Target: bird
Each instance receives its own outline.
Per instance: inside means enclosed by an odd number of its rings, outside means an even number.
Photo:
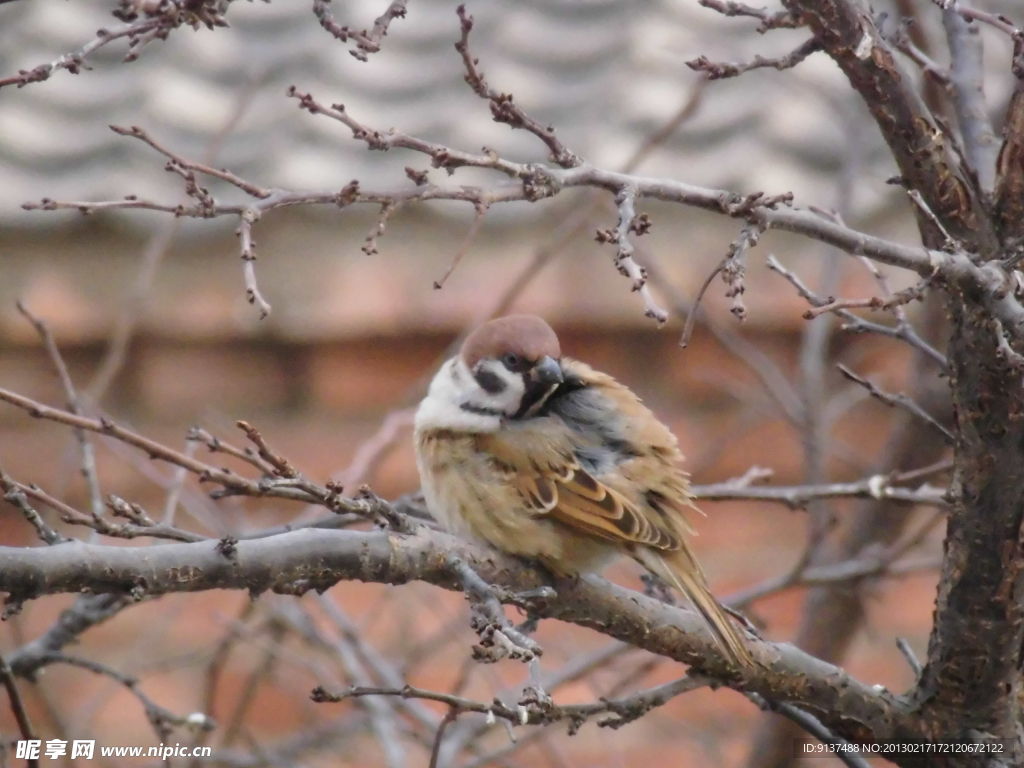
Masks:
[[[502,552],[538,561],[559,577],[599,572],[618,556],[627,555],[685,596],[699,613],[723,655],[737,667],[754,664],[741,634],[709,590],[705,577],[685,538],[694,533],[685,513],[696,510],[676,437],[628,387],[583,362],[562,355],[557,335],[544,319],[531,315],[509,315],[486,322],[467,336],[458,354],[441,364],[415,414],[414,437],[417,463],[428,512],[452,534],[483,542]]]

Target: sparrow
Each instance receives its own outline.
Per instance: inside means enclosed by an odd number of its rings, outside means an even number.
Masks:
[[[629,388],[582,362],[562,356],[557,335],[542,318],[516,314],[492,320],[469,334],[457,355],[441,365],[416,413],[414,435],[418,468],[428,511],[453,534],[480,540],[505,553],[535,559],[559,576],[597,573],[618,556],[627,555],[685,596],[698,611],[724,655],[738,666],[754,664],[739,632],[710,592],[703,573],[685,538],[694,532],[684,514],[695,509],[677,440]]]

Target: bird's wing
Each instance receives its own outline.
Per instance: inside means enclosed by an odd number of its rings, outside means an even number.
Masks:
[[[536,517],[547,516],[568,526],[611,541],[650,546],[660,550],[677,550],[681,545],[680,534],[668,520],[660,521],[640,510],[634,501],[595,477],[581,466],[575,455],[571,432],[554,419],[544,419],[545,423],[479,436],[480,448],[491,455],[507,474],[507,479],[519,492],[523,499],[526,513]]]

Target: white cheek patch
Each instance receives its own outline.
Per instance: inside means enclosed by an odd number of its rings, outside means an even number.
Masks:
[[[415,427],[417,431],[431,429],[447,429],[470,432],[494,432],[500,427],[501,419],[499,415],[479,410],[467,410],[461,406],[477,392],[483,392],[459,357],[444,364],[432,380],[427,396],[421,403],[415,416]]]
[[[521,374],[510,372],[500,361],[484,360],[478,363],[474,377],[459,358],[458,363],[462,366],[462,370],[469,374],[475,386],[467,401],[471,405],[479,408],[501,412],[507,416],[511,416],[518,412],[525,392],[525,387]],[[496,391],[490,392],[480,385],[477,379],[485,376],[501,386],[491,388]]]

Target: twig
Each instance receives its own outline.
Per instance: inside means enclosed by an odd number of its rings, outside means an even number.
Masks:
[[[634,205],[636,193],[634,189],[623,187],[617,194],[615,199],[618,211],[618,222],[615,231],[598,231],[597,239],[600,243],[614,243],[617,247],[615,266],[622,275],[632,280],[632,291],[639,293],[643,301],[645,316],[656,320],[659,326],[667,322],[668,314],[655,300],[648,284],[646,270],[639,266],[634,259],[635,249],[630,238],[631,232],[644,233],[649,230],[649,220],[636,217]]]
[[[788,703],[767,699],[755,693],[745,693],[747,697],[763,710],[776,712],[788,718],[821,742],[838,747],[832,754],[849,768],[871,768],[868,761],[851,750],[842,748],[850,746],[849,742],[836,736],[813,715]]]
[[[330,0],[314,0],[313,9],[322,27],[343,43],[351,39],[356,42],[356,47],[348,52],[356,59],[364,62],[368,61],[368,54],[379,52],[382,38],[386,35],[391,22],[395,19],[406,17],[407,0],[393,0],[384,13],[375,20],[372,30],[355,31],[346,26],[339,25],[334,19],[329,9]]]
[[[155,31],[162,32],[165,36],[175,25],[166,17],[140,19],[112,29],[102,29],[97,32],[96,38],[75,51],[63,55],[51,62],[37,66],[30,70],[20,70],[17,76],[0,79],[0,88],[9,85],[16,85],[19,89],[31,83],[44,81],[50,78],[54,73],[63,69],[77,75],[84,69],[90,69],[84,60],[102,47],[117,39],[128,38],[130,42],[129,51],[125,57],[125,61],[133,60],[141,49],[140,42],[143,36]],[[178,7],[176,3],[172,2],[167,5],[177,11]]]
[[[730,0],[697,0],[701,6],[714,10],[728,17],[738,16],[755,18],[761,21],[757,31],[762,34],[772,29],[787,28],[797,28],[804,25],[797,17],[787,10],[771,13],[762,8],[754,8],[741,3]]]
[[[854,333],[875,333],[901,339],[929,357],[945,371],[947,367],[947,360],[945,356],[922,339],[906,321],[900,319],[899,308],[895,309],[899,323],[895,328],[865,321],[844,308],[838,307],[832,311],[846,322],[841,329]],[[830,303],[806,286],[797,275],[783,266],[773,255],[769,255],[766,260],[768,268],[779,274],[792,284],[799,294],[814,307],[820,307]]]
[[[296,478],[300,477],[298,472],[287,459],[270,448],[260,432],[246,421],[240,420],[237,425],[255,445],[257,449],[259,457],[274,468],[274,475],[285,478]]]
[[[441,745],[445,731],[448,725],[456,721],[459,711],[457,708],[450,706],[438,726],[432,747],[429,761],[428,768],[437,768]]]
[[[131,598],[123,595],[104,594],[100,595],[80,595],[71,606],[65,609],[51,626],[32,641],[26,643],[8,655],[7,660],[14,674],[31,680],[35,672],[48,663],[49,654],[77,642],[79,637],[89,629],[110,619],[126,607],[135,603]]]
[[[911,200],[915,205],[935,227],[944,239],[943,249],[951,253],[959,251],[963,252],[963,247],[952,237],[941,221],[924,199],[920,192],[915,189],[908,189],[907,193]]]
[[[7,475],[0,465],[0,487],[4,492],[3,498],[19,510],[36,531],[39,538],[48,545],[56,545],[66,541],[65,537],[48,525],[41,516],[28,502],[26,495],[26,489]]]
[[[536,642],[518,630],[508,619],[494,589],[488,584],[467,564],[452,553],[447,559],[447,565],[461,581],[473,612],[472,626],[481,639],[481,644],[473,648],[475,660],[494,662],[506,657],[527,662],[542,654],[542,649]]]
[[[835,312],[840,309],[861,308],[876,310],[892,311],[912,301],[924,301],[925,293],[931,282],[928,278],[896,293],[892,293],[884,299],[877,297],[873,297],[865,299],[832,299],[826,303],[807,310],[803,315],[804,319],[813,319],[823,314]]]
[[[18,725],[19,731],[23,740],[35,740],[36,736],[19,690],[13,676],[11,668],[8,663],[7,659],[0,655],[0,679],[8,695],[10,708]],[[38,768],[39,764],[38,758],[29,758],[28,765],[32,768]]]
[[[1008,339],[1001,322],[997,319],[993,319],[992,323],[997,345],[996,354],[997,358],[1008,364],[1010,367],[1019,372],[1024,372],[1024,357],[1010,346]]]
[[[272,464],[256,454],[252,447],[239,448],[219,438],[212,435],[204,429],[194,426],[188,433],[187,441],[200,442],[204,444],[210,452],[222,453],[239,459],[253,466],[263,474],[269,476],[274,476],[277,470]]]
[[[175,217],[164,221],[162,226],[150,237],[141,254],[136,278],[125,303],[115,322],[104,356],[86,390],[87,400],[98,405],[102,400],[127,359],[130,343],[156,277],[159,266],[169,251],[177,234],[179,219]],[[244,116],[269,72],[267,67],[261,76],[252,77],[241,90],[232,111],[219,129],[210,139],[201,158],[202,165],[212,165],[218,154],[220,148]]]
[[[903,655],[914,674],[916,679],[920,678],[923,668],[913,649],[905,638],[901,637],[897,637],[895,642],[897,647]]]
[[[724,265],[724,259],[709,273],[697,294],[687,314],[687,318],[682,335],[679,342],[680,348],[686,348],[689,344],[694,326],[698,315],[703,297],[709,287],[715,276],[720,273]]]
[[[956,441],[955,435],[948,429],[941,424],[910,397],[903,393],[890,393],[883,390],[869,380],[856,374],[841,362],[837,367],[846,378],[864,387],[872,396],[891,407],[900,407],[929,424],[941,433],[948,444],[954,445]]]
[[[514,129],[519,128],[524,129],[535,135],[549,147],[551,161],[564,168],[573,168],[582,164],[582,160],[574,153],[567,149],[557,137],[553,128],[549,126],[544,126],[529,116],[514,102],[511,94],[499,93],[490,87],[478,67],[479,60],[473,57],[469,49],[469,34],[473,27],[473,17],[466,14],[465,5],[459,5],[457,11],[461,24],[461,39],[454,45],[462,57],[466,73],[466,81],[477,95],[489,101],[492,115],[495,121],[507,124]]]
[[[53,408],[7,390],[0,389],[0,399],[24,410],[33,418],[40,418],[106,435],[140,450],[153,459],[184,467],[197,476],[201,482],[215,482],[223,487],[217,496],[235,494],[258,497],[267,496],[320,504],[337,513],[353,513],[376,519],[387,516],[386,522],[392,526],[406,527],[412,525],[376,496],[361,492],[354,498],[344,498],[334,488],[318,486],[301,477],[285,477],[253,481],[231,471],[205,463],[118,425],[106,418],[90,419]],[[55,504],[70,508],[55,500]],[[31,493],[41,493],[37,488]]]
[[[909,26],[916,22],[911,19],[903,19],[894,32],[887,32],[879,25],[879,31],[888,43],[912,60],[928,76],[942,86],[948,86],[951,78],[950,72],[936,62],[911,39]]]
[[[471,246],[478,233],[484,217],[486,214],[489,206],[485,204],[479,204],[476,209],[476,215],[462,243],[456,252],[450,265],[441,278],[433,283],[434,290],[441,290],[449,277],[459,264]]]
[[[160,738],[166,740],[170,735],[173,728],[180,727],[197,728],[201,730],[212,730],[215,726],[213,719],[203,713],[194,713],[184,716],[177,715],[158,705],[141,690],[138,678],[120,672],[104,664],[80,657],[73,656],[58,652],[51,652],[46,659],[47,664],[62,663],[81,668],[113,679],[129,690],[142,704],[147,718]]]
[[[63,521],[72,525],[81,525],[89,528],[100,534],[118,538],[129,539],[149,537],[185,542],[205,541],[207,537],[167,525],[159,525],[149,518],[138,505],[132,505],[115,496],[111,495],[107,504],[116,516],[127,518],[131,524],[115,524],[105,516],[83,513],[50,495],[37,486],[15,483],[18,492],[37,500],[57,511]]]
[[[32,314],[20,300],[16,304],[19,311],[34,327],[40,336],[44,346],[58,374],[67,399],[68,410],[72,413],[82,415],[81,402],[64,360],[46,323]],[[84,430],[75,428],[73,432],[79,444],[82,456],[81,472],[86,482],[89,494],[91,511],[95,515],[102,515],[105,511],[98,477],[93,444]]]
[[[419,698],[443,703],[458,714],[469,712],[483,714],[489,718],[501,718],[513,726],[540,725],[568,720],[570,735],[575,734],[588,718],[609,712],[613,716],[597,722],[599,726],[617,729],[641,717],[652,709],[663,705],[676,696],[709,685],[712,680],[695,672],[670,682],[617,699],[603,699],[591,704],[556,705],[549,701],[539,702],[524,699],[513,708],[496,698],[490,705],[452,694],[428,690],[408,685],[400,688],[382,687],[352,687],[340,693],[332,694],[319,687],[312,692],[312,699],[320,703],[337,703],[348,698],[370,696],[396,696],[404,698]]]
[[[178,467],[175,471],[166,495],[163,513],[161,517],[161,525],[170,527],[174,525],[175,517],[180,497],[188,472],[185,467]],[[194,456],[200,441],[191,437],[186,440],[184,455],[190,458]]]
[[[268,198],[271,194],[271,190],[259,187],[224,169],[218,169],[204,163],[190,160],[166,148],[145,130],[138,126],[126,127],[111,124],[110,128],[115,134],[138,139],[169,159],[167,170],[177,172],[194,172],[215,178],[237,187],[251,196],[260,199]],[[203,198],[207,193],[203,188],[195,188],[191,196]]]
[[[875,475],[855,482],[773,487],[754,486],[740,487],[731,483],[696,485],[691,489],[696,499],[717,501],[732,500],[772,501],[784,504],[794,509],[801,509],[815,499],[840,498],[885,499],[896,502],[944,507],[949,503],[944,498],[946,490],[924,485],[916,490],[895,487],[890,483],[898,481],[899,475]]]
[[[812,37],[803,43],[797,48],[784,56],[773,58],[767,58],[756,54],[752,62],[744,63],[713,62],[703,55],[686,63],[690,69],[706,73],[709,80],[725,79],[738,76],[755,69],[764,68],[773,68],[780,71],[790,69],[796,66],[812,54],[822,50],[822,46],[816,38]]]
[[[377,221],[367,236],[361,250],[368,255],[373,255],[379,252],[377,246],[378,238],[384,235],[387,223],[400,207],[397,203],[390,202],[386,202],[381,205],[381,209]]]
[[[259,288],[255,272],[255,265],[256,257],[254,248],[255,244],[251,233],[252,223],[259,218],[259,211],[255,208],[249,208],[240,216],[240,220],[236,235],[240,238],[241,250],[241,256],[243,263],[243,275],[246,288],[246,297],[248,302],[259,309],[261,321],[270,315],[272,308],[263,296]]]

